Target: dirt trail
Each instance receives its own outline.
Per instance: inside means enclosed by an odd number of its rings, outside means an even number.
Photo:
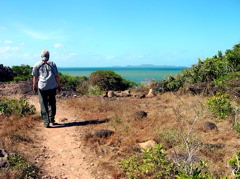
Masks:
[[[80,140],[76,137],[76,126],[69,126],[59,125],[59,127],[49,128],[44,128],[42,124],[39,126],[40,130],[39,135],[44,140],[42,144],[46,150],[45,158],[46,158],[43,170],[46,172],[49,177],[54,178],[77,179],[90,179],[94,178],[91,173],[90,168],[90,164],[85,161],[85,155],[82,153],[83,147]],[[65,118],[69,119],[65,122],[68,123],[75,122],[76,120],[69,110],[65,110],[61,104],[57,102],[57,113],[56,118]],[[38,112],[40,111],[39,104],[37,96],[32,96],[29,100],[30,103],[36,106]]]

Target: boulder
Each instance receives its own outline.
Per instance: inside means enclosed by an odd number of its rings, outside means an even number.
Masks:
[[[140,148],[145,150],[149,148],[153,148],[156,144],[156,142],[155,141],[151,139],[151,140],[141,143],[139,143]]]
[[[108,91],[107,97],[108,96],[110,98],[115,97],[114,91]]]
[[[154,97],[155,96],[153,92],[153,88],[152,90],[151,88],[146,96],[147,97]]]
[[[0,168],[2,168],[6,166],[9,155],[5,150],[1,149],[0,150]]]
[[[69,120],[66,118],[59,118],[58,117],[57,122],[63,123]]]
[[[206,133],[206,131],[216,130],[217,132],[218,129],[216,124],[211,122],[205,122],[203,125],[203,129]]]
[[[102,130],[96,130],[94,134],[94,136],[98,137],[99,138],[107,138],[114,134],[114,131],[109,130],[105,129],[100,129]]]
[[[117,97],[127,97],[131,96],[131,94],[129,90],[125,90],[125,91],[114,92]]]
[[[147,117],[147,112],[143,111],[139,111],[135,113],[134,116],[135,119],[143,119]]]

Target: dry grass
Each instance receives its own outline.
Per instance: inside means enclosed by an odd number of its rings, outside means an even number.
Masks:
[[[122,159],[140,151],[138,143],[154,139],[157,143],[162,143],[168,155],[169,159],[175,162],[175,164],[192,163],[201,160],[207,162],[210,172],[214,175],[219,177],[224,176],[230,176],[231,170],[226,162],[234,155],[234,152],[240,150],[240,143],[236,142],[239,138],[237,132],[232,127],[230,120],[220,121],[215,120],[207,109],[205,102],[206,98],[201,96],[184,95],[180,95],[169,93],[165,93],[154,98],[148,99],[122,98],[117,99],[91,98],[83,98],[66,101],[66,105],[74,110],[77,115],[81,116],[81,120],[92,120],[109,118],[110,122],[97,125],[89,125],[80,128],[82,132],[84,129],[86,145],[94,151],[96,156],[100,157],[99,166],[106,172],[112,172],[114,176],[122,176],[118,164]],[[106,139],[101,139],[94,136],[94,130],[105,129],[113,130],[116,134]],[[217,124],[218,130],[207,131],[203,130],[203,125],[207,120]],[[134,120],[134,112],[142,110],[148,112],[148,117],[141,120]],[[182,170],[188,170],[183,167]],[[109,166],[112,170],[108,170]]]
[[[33,164],[33,160],[39,151],[36,149],[38,144],[35,142],[36,140],[35,132],[33,132],[33,128],[35,131],[35,126],[37,125],[39,117],[38,116],[34,116],[22,118],[20,118],[16,116],[7,117],[3,116],[0,115],[0,148],[5,150],[14,155],[21,156],[30,164]],[[5,178],[18,178],[22,171],[20,169],[10,168],[5,170],[5,169],[0,172],[0,177]]]

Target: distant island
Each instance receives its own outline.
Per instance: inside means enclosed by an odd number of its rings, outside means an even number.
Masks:
[[[182,68],[180,69],[185,68],[189,68],[185,66],[181,66],[167,65],[158,65],[146,64],[142,64],[140,65],[133,65],[119,66],[112,66],[112,68]]]

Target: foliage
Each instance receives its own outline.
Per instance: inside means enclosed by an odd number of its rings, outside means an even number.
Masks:
[[[208,169],[206,163],[204,161],[200,161],[200,163],[199,164],[195,164],[194,166],[188,164],[184,164],[188,166],[187,167],[191,168],[192,172],[190,175],[185,172],[186,171],[180,170],[178,171],[177,178],[182,179],[202,179],[213,178],[209,172],[208,173]]]
[[[18,170],[19,172],[20,170],[19,177],[20,178],[37,178],[38,176],[38,169],[33,165],[28,164],[26,160],[21,156],[17,155],[13,156],[11,156],[8,158],[8,162],[7,165],[9,168],[13,168]]]
[[[92,73],[91,74],[89,78],[89,83],[93,86],[97,86],[101,89],[99,90],[105,91],[112,90],[116,91],[121,90],[126,90],[136,84],[134,83],[124,79],[118,74],[115,73],[115,72],[108,70],[100,70]]]
[[[236,154],[232,159],[228,160],[228,164],[232,167],[233,171],[231,172],[236,176],[234,177],[239,178],[240,176],[240,151],[237,151]]]
[[[192,66],[192,68],[185,70],[183,70],[183,77],[185,78],[186,82],[192,83],[205,82],[210,82],[215,80],[231,72],[235,72],[240,71],[240,44],[238,44],[233,47],[233,50],[226,50],[225,54],[224,56],[220,50],[217,55],[216,55],[211,58],[207,58],[204,62],[200,59],[198,60],[198,64]]]
[[[27,99],[21,98],[20,100],[12,99],[3,98],[1,99],[0,100],[0,114],[7,115],[5,116],[10,116],[14,114],[22,117],[23,116],[30,114],[34,114],[36,110],[34,106],[29,104],[26,100]]]
[[[239,87],[239,84],[238,84],[240,80],[240,72],[233,72],[229,73],[213,81],[213,83],[216,87],[227,88],[234,88]]]
[[[143,150],[141,155],[135,155],[127,159],[125,159],[120,163],[121,167],[126,173],[129,178],[145,178],[149,177],[154,178],[169,178],[174,175],[173,169],[173,165],[168,162],[165,154],[161,144],[158,144],[152,149]]]
[[[4,64],[0,64],[0,82],[3,82],[12,81],[15,75],[13,71],[10,67],[4,66],[2,65]]]
[[[228,117],[229,115],[233,115],[234,113],[234,109],[231,104],[231,100],[228,95],[224,94],[217,94],[219,95],[208,98],[208,109],[212,112],[215,117],[219,117],[223,119]]]
[[[183,80],[181,75],[178,75],[175,79],[173,76],[169,76],[167,80],[162,80],[159,82],[153,82],[151,85],[151,89],[152,87],[154,91],[161,92],[176,91],[181,87],[183,86],[184,82],[184,80]]]
[[[28,65],[23,65],[23,64],[20,66],[12,66],[12,69],[13,71],[16,75],[13,80],[17,82],[20,81],[24,81],[29,79],[33,76],[31,75],[32,71],[32,67],[31,67]]]
[[[88,93],[89,95],[94,96],[99,96],[103,94],[103,90],[102,92],[98,86],[89,86]]]
[[[72,90],[76,91],[78,85],[79,85],[87,80],[87,77],[83,76],[84,77],[77,76],[73,77],[75,76],[66,75],[59,73],[59,76],[61,80],[61,83],[63,87],[64,88],[68,90]]]

